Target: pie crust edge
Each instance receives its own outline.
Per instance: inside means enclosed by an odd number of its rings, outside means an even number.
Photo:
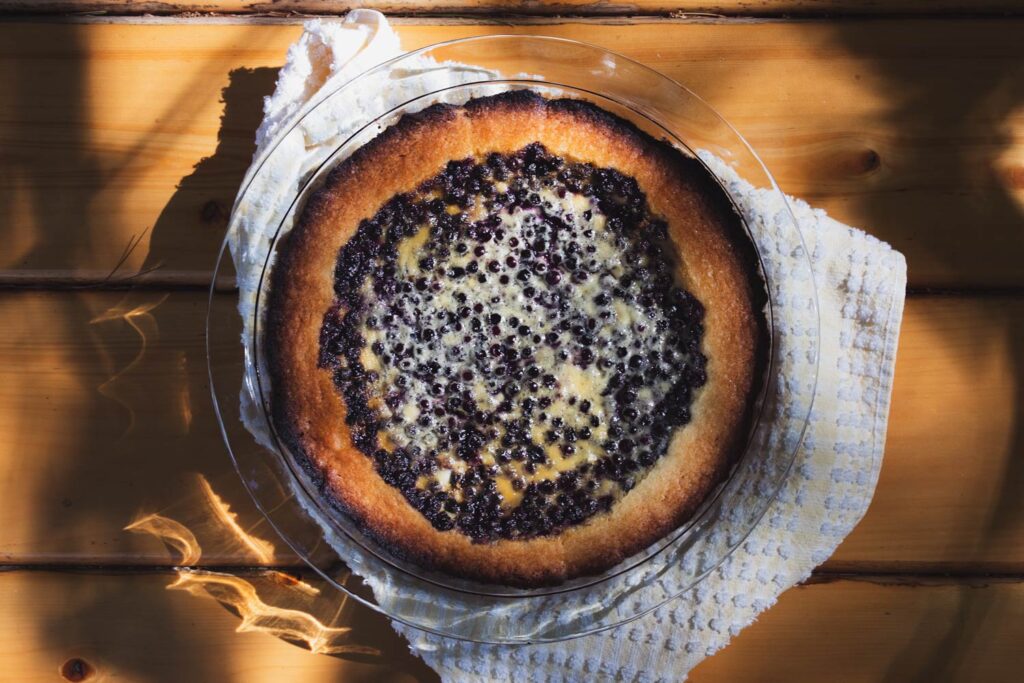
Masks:
[[[397,556],[427,568],[476,581],[528,587],[557,584],[571,578],[601,572],[644,549],[687,521],[727,473],[745,446],[767,346],[763,312],[765,297],[753,249],[727,196],[700,163],[615,116],[587,102],[565,99],[553,100],[523,90],[472,100],[463,106],[440,104],[402,118],[335,168],[311,196],[294,229],[283,238],[271,276],[264,340],[271,385],[271,416],[279,438],[303,464],[327,502],[350,517],[365,532]],[[617,170],[638,180],[652,212],[666,219],[679,262],[678,282],[705,306],[703,351],[707,359],[707,382],[692,399],[690,423],[676,429],[667,451],[632,490],[605,512],[550,536],[476,543],[457,530],[439,531],[375,470],[373,460],[354,446],[345,420],[346,406],[329,370],[318,366],[321,324],[334,299],[334,272],[338,253],[363,219],[369,219],[395,194],[410,191],[442,170],[450,160],[514,152],[535,141],[542,144],[553,154]]]

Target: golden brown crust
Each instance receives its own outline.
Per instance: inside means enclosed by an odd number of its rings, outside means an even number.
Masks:
[[[747,439],[747,426],[763,343],[759,291],[752,252],[727,197],[699,164],[595,106],[571,100],[549,100],[520,91],[472,101],[462,108],[438,104],[391,127],[338,166],[309,201],[299,224],[284,240],[273,272],[265,340],[273,390],[273,420],[281,438],[310,468],[328,498],[348,513],[362,528],[396,554],[433,569],[475,580],[532,587],[603,571],[647,547],[690,518],[724,476]],[[664,217],[679,255],[681,284],[703,303],[708,380],[691,405],[692,421],[674,434],[668,451],[638,485],[607,512],[552,536],[478,543],[457,531],[440,532],[375,472],[373,461],[353,446],[345,420],[346,408],[329,371],[317,367],[321,323],[334,298],[333,281],[336,256],[362,220],[369,218],[394,194],[409,191],[442,170],[448,161],[498,152],[510,153],[534,142],[541,142],[551,153],[617,169],[637,180],[653,212]]]

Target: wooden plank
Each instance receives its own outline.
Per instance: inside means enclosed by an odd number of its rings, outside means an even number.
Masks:
[[[993,683],[1019,681],[1020,635],[1017,631],[1024,608],[1024,587],[1019,583],[934,584],[838,581],[795,588],[782,595],[777,605],[765,613],[720,653],[699,665],[688,680],[698,683],[745,681],[827,681],[834,683],[874,681],[985,681]]]
[[[574,23],[538,26],[456,25],[400,25],[404,45],[411,48],[458,37],[504,32],[535,33],[585,40],[623,52],[694,88],[744,133],[786,190],[893,244],[908,256],[912,286],[968,287],[1024,285],[1018,255],[1024,248],[1021,213],[1024,208],[1024,111],[1021,106],[1024,19],[960,21],[779,22],[715,25],[670,22],[621,25]],[[5,225],[6,247],[0,258],[0,282],[76,278],[95,282],[144,270],[161,283],[206,281],[233,197],[252,153],[252,135],[261,115],[261,98],[272,90],[278,65],[300,28],[280,25],[124,25],[7,23],[0,26],[0,201],[0,224]]]
[[[352,642],[380,649],[382,655],[357,660],[315,655],[263,633],[235,633],[240,621],[213,600],[164,589],[175,577],[164,573],[113,575],[15,571],[0,575],[0,651],[9,680],[30,682],[55,680],[55,673],[69,660],[79,660],[95,671],[95,680],[169,680],[167,672],[174,671],[174,680],[258,681],[436,681],[436,675],[404,651],[402,641],[388,630],[385,620],[366,608],[352,606],[338,621],[353,627]],[[697,667],[690,678],[697,683],[724,681],[848,682],[921,680],[1006,682],[1019,680],[1019,643],[1024,634],[1024,586],[1019,582],[913,584],[839,580],[793,588],[722,651]]]
[[[279,13],[324,14],[340,14],[356,8],[371,8],[387,13],[409,15],[483,15],[490,14],[536,16],[570,15],[575,16],[621,16],[706,14],[728,16],[882,15],[905,14],[945,15],[1005,13],[1020,13],[1020,4],[1011,0],[986,0],[966,6],[959,0],[869,0],[862,2],[851,0],[685,0],[681,2],[667,2],[663,0],[631,0],[624,2],[607,2],[599,0],[556,0],[552,2],[532,0],[444,0],[435,3],[424,0],[372,0],[365,2],[349,0],[179,0],[166,2],[161,0],[3,0],[0,4],[0,12],[47,14],[98,12],[110,14],[151,14],[170,15],[189,12],[247,14]]]
[[[173,572],[115,575],[17,571],[0,573],[0,655],[3,659],[5,681],[62,681],[61,670],[90,671],[90,676],[73,680],[100,681],[206,681],[258,683],[293,680],[314,682],[343,681],[347,683],[437,681],[437,675],[409,653],[407,644],[392,630],[386,618],[351,600],[343,603],[325,582],[307,579],[317,590],[325,591],[324,600],[340,607],[334,628],[353,628],[350,634],[338,638],[339,643],[377,650],[376,654],[319,655],[263,632],[236,632],[243,622],[212,598],[164,588],[176,580]],[[294,603],[271,603],[295,609]]]
[[[275,563],[295,562],[255,510],[229,462],[210,404],[203,337],[205,294],[180,292],[7,292],[0,299],[0,351],[0,517],[0,563],[169,563],[172,558],[158,541],[122,531],[138,514],[159,511],[192,527],[209,528],[210,520],[194,475],[202,472],[246,528],[276,546]],[[1024,573],[1024,417],[1019,392],[1024,380],[1019,350],[1024,347],[1024,298],[924,297],[908,301],[899,353],[887,448],[879,488],[868,514],[827,567],[849,570],[938,572],[949,571]],[[214,541],[203,546],[203,563],[246,564],[255,560],[236,543]],[[233,373],[230,347],[215,347],[216,371]]]

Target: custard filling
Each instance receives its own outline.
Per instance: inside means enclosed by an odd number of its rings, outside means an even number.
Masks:
[[[370,219],[363,221],[339,254],[335,276],[335,303],[325,315],[321,331],[320,366],[331,370],[345,401],[354,444],[374,461],[377,471],[439,530],[456,530],[478,541],[527,538],[556,532],[606,510],[637,484],[666,452],[674,431],[689,422],[692,399],[706,380],[706,359],[701,351],[704,307],[672,277],[677,267],[664,220],[653,214],[635,180],[617,171],[554,156],[537,143],[516,152],[456,161],[412,192],[396,195]]]

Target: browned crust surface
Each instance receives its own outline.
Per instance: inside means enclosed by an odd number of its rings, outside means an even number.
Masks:
[[[604,570],[641,551],[687,520],[724,476],[746,440],[750,406],[762,344],[760,295],[751,248],[724,193],[698,163],[595,106],[572,100],[549,100],[521,91],[471,101],[463,107],[436,105],[416,115],[406,116],[339,165],[309,201],[300,221],[281,245],[272,278],[265,340],[272,388],[273,419],[280,438],[309,466],[325,495],[374,538],[400,556],[432,569],[480,581],[527,586],[549,584]],[[675,431],[667,452],[637,486],[605,513],[551,536],[476,544],[456,530],[440,532],[376,473],[372,459],[354,447],[345,421],[346,407],[329,371],[318,367],[319,333],[325,312],[332,306],[334,269],[338,252],[358,227],[396,193],[411,191],[455,160],[496,152],[511,153],[533,142],[540,142],[553,154],[616,169],[638,180],[653,213],[664,217],[679,255],[679,281],[706,307],[703,346],[709,379],[693,400],[691,423]]]

